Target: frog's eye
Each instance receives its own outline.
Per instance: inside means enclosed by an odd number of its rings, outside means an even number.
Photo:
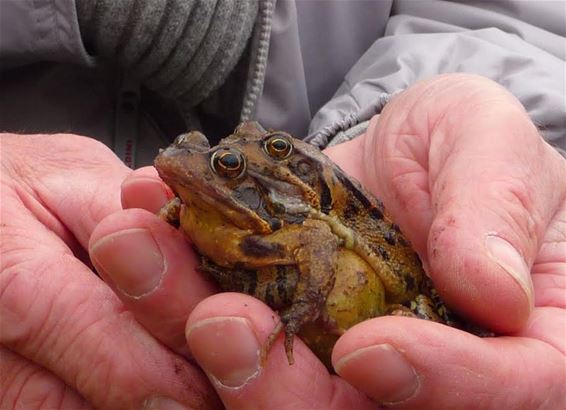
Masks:
[[[212,153],[210,161],[210,166],[215,173],[223,177],[232,178],[236,178],[242,175],[246,168],[246,164],[245,157],[239,152],[235,150],[223,148],[220,148]]]
[[[270,135],[264,142],[264,149],[268,155],[276,159],[284,159],[290,156],[293,150],[293,146],[288,135],[283,133],[278,132]]]

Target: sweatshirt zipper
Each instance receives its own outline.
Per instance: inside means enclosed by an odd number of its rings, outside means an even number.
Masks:
[[[251,61],[247,84],[240,117],[240,121],[246,121],[251,119],[255,114],[257,102],[262,92],[268,56],[272,19],[276,0],[264,0],[260,2],[259,8],[258,24],[254,30],[251,49],[252,50]]]

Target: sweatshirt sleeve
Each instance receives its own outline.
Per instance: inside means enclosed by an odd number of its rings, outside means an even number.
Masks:
[[[334,97],[318,111],[311,122],[309,141],[321,146],[349,139],[364,131],[363,124],[380,111],[391,95],[408,87],[417,81],[440,73],[463,72],[479,74],[494,80],[509,90],[520,100],[546,140],[559,149],[566,150],[566,86],[565,81],[566,28],[560,21],[565,21],[564,2],[526,2],[516,1],[489,3],[489,10],[484,2],[477,6],[443,1],[397,1],[387,25],[385,35],[376,40],[349,72]]]
[[[81,38],[74,0],[37,0],[33,1],[11,0],[0,0],[0,69],[8,69],[40,61],[64,62],[88,65],[93,64],[93,60],[86,51]]]

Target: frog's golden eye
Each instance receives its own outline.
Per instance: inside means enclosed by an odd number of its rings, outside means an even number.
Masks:
[[[210,166],[215,173],[223,177],[232,178],[236,178],[242,175],[246,168],[246,164],[245,157],[238,151],[232,149],[220,148],[212,153],[210,160]]]
[[[278,132],[270,135],[264,142],[264,149],[268,155],[276,159],[284,159],[290,156],[293,150],[293,146],[288,135],[283,133]]]

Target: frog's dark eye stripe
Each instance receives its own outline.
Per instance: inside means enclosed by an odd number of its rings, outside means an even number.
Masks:
[[[245,157],[238,151],[232,149],[220,148],[212,153],[210,160],[210,166],[215,173],[223,177],[230,178],[237,178],[243,174],[246,168],[246,164]]]
[[[283,159],[288,158],[291,154],[293,150],[293,146],[291,142],[290,137],[286,134],[279,132],[269,135],[264,141],[263,147],[266,153],[273,158],[278,159]]]

